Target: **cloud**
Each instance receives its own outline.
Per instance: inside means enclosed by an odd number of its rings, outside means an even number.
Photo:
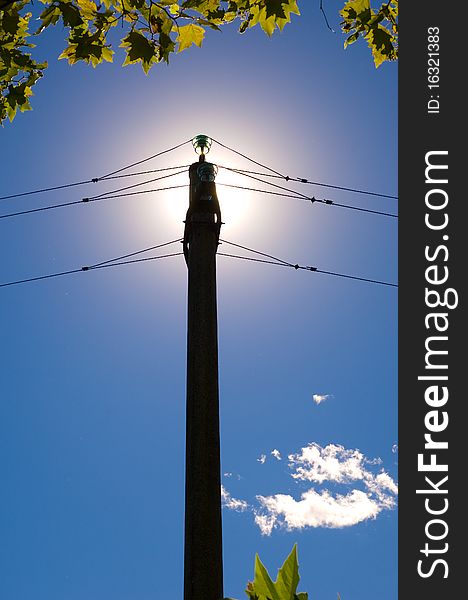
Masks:
[[[277,520],[276,516],[270,516],[263,514],[255,514],[255,522],[258,526],[263,536],[264,535],[270,535]]]
[[[313,394],[312,398],[314,402],[318,405],[330,398],[332,396],[329,394]]]
[[[301,499],[297,502],[291,495],[277,494],[269,497],[257,496],[262,511],[256,515],[255,521],[263,535],[270,535],[274,527],[284,526],[289,530],[313,527],[341,528],[355,525],[367,519],[374,518],[381,512],[382,508],[378,502],[368,496],[365,492],[356,489],[346,495],[338,495],[334,496],[326,490],[319,492],[311,488],[301,495]]]
[[[398,444],[393,444],[392,449],[391,449],[394,454],[398,453]]]
[[[246,501],[234,498],[230,494],[222,484],[221,487],[221,496],[222,506],[228,509],[233,510],[239,512],[243,512],[249,508],[249,504]]]
[[[257,461],[261,463],[262,464],[264,464],[266,460],[266,456],[267,455],[263,454],[258,458],[257,457]]]
[[[363,454],[357,450],[346,450],[343,446],[331,444],[323,448],[317,444],[312,443],[301,449],[301,452],[297,454],[292,454],[288,456],[290,468],[294,469],[292,477],[297,480],[309,481],[319,483],[326,481],[332,481],[342,483],[363,479],[365,470],[364,466],[365,458]]]
[[[398,488],[392,477],[381,468],[376,474],[375,467],[383,462],[379,459],[368,459],[358,449],[347,449],[340,445],[333,444],[323,447],[315,443],[311,443],[299,452],[288,456],[292,478],[299,482],[312,482],[320,486],[325,483],[347,487],[343,493],[328,489],[318,489],[312,487],[302,494],[298,500],[287,494],[274,494],[270,496],[256,495],[260,507],[254,509],[255,522],[263,535],[270,535],[275,527],[283,527],[289,530],[316,527],[341,528],[355,525],[369,519],[375,519],[381,511],[395,508]]]
[[[397,482],[380,466],[383,461],[379,458],[367,458],[359,449],[348,449],[338,444],[330,444],[324,447],[316,443],[310,443],[298,452],[288,456],[289,461],[290,477],[300,484],[309,484],[309,489],[301,493],[298,500],[290,494],[276,493],[268,496],[256,495],[256,503],[250,504],[244,500],[233,498],[225,488],[221,486],[222,501],[223,507],[239,512],[249,511],[254,516],[254,520],[263,535],[271,535],[274,529],[299,530],[306,528],[341,528],[353,526],[370,519],[375,519],[383,511],[395,508],[398,492]],[[281,453],[276,448],[270,452],[277,460],[281,460]],[[267,456],[263,454],[257,460],[263,464]]]
[[[271,455],[278,460],[282,460],[282,458],[279,450],[275,449],[274,448],[271,452]]]
[[[230,472],[227,472],[223,473],[223,476],[227,478],[236,477],[237,480],[241,480],[242,478],[239,474]]]

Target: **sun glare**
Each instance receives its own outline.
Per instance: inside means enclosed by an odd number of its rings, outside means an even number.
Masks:
[[[245,186],[239,175],[220,169],[216,179],[218,200],[220,204],[223,224],[230,229],[241,225],[248,214],[249,208],[252,203],[252,195],[249,191],[229,186]],[[175,223],[181,223],[185,218],[188,206],[188,188],[181,188],[162,192],[160,204],[155,203],[155,209],[164,213],[164,217]],[[172,178],[171,185],[183,185],[188,183],[188,173]]]

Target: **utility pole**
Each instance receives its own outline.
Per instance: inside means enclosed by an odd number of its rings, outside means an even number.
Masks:
[[[197,136],[193,141],[195,151],[200,154],[199,161],[189,167],[190,185],[189,207],[186,216],[184,236],[184,253],[188,269],[188,312],[187,367],[185,523],[184,582],[184,600],[222,600],[223,594],[221,497],[218,365],[216,282],[216,256],[221,224],[221,215],[214,182],[217,169],[214,165],[205,161],[205,155],[209,150],[212,141],[205,136]]]

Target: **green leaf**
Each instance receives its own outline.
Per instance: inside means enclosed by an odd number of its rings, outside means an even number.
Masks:
[[[359,38],[359,32],[356,32],[352,34],[345,40],[344,44],[344,48],[346,48],[353,43]]]
[[[36,35],[40,33],[49,26],[56,24],[61,14],[59,7],[54,5],[51,5],[42,12],[40,16],[41,22],[40,26],[35,33]]]
[[[154,42],[148,39],[138,31],[132,31],[125,37],[120,46],[126,49],[127,56],[123,64],[123,66],[137,62],[141,62],[143,70],[147,74],[153,63],[157,62],[159,58],[158,50]]]
[[[395,60],[396,56],[396,52],[393,43],[394,37],[390,31],[380,25],[372,29],[366,37],[369,47],[371,48],[376,68],[378,68],[385,60]]]
[[[266,18],[272,16],[276,19],[277,18],[286,18],[286,14],[283,5],[287,3],[283,0],[265,0]]]
[[[295,544],[290,554],[285,561],[283,565],[279,570],[276,583],[276,587],[282,600],[294,600],[295,593],[300,579],[298,571],[297,549],[297,545]]]
[[[264,596],[270,600],[282,600],[278,594],[275,584],[272,581],[266,569],[259,558],[258,554],[256,554],[254,576],[253,589],[256,594],[260,596]]]
[[[70,2],[60,1],[58,5],[60,11],[63,19],[64,25],[71,27],[72,29],[83,24],[83,21],[80,15],[78,8],[69,3]]]
[[[277,580],[273,582],[257,553],[255,561],[254,581],[249,583],[245,591],[251,600],[308,600],[308,595],[305,593],[297,593],[296,591],[300,580],[297,556],[297,547],[296,544],[278,572]]]
[[[5,11],[2,17],[2,29],[7,33],[15,35],[18,31],[20,20],[20,16],[18,12],[14,6],[13,9],[8,12]]]
[[[201,47],[205,34],[205,30],[200,26],[192,24],[181,26],[178,30],[177,41],[179,45],[178,48],[178,53],[188,48],[193,44]]]

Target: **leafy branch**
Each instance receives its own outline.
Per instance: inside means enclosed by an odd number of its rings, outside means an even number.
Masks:
[[[297,592],[297,587],[300,581],[297,554],[297,545],[295,544],[291,552],[278,572],[276,581],[272,580],[267,570],[257,554],[255,559],[254,580],[248,582],[245,592],[250,600],[308,600],[308,594],[304,592]],[[234,600],[226,598],[225,600]]]
[[[391,0],[376,10],[370,6],[370,0],[348,0],[340,13],[343,18],[341,25],[342,29],[348,36],[344,44],[345,48],[356,41],[361,37],[366,40],[371,50],[376,68],[384,62],[397,60],[398,56],[398,0]]]
[[[125,52],[124,65],[140,63],[146,74],[156,63],[168,63],[171,56],[194,46],[201,47],[208,28],[218,31],[224,26],[237,21],[240,34],[258,25],[269,37],[277,30],[282,31],[291,20],[291,15],[300,15],[296,0],[149,0],[39,0],[44,7],[39,11],[33,0],[0,0],[0,123],[8,118],[12,121],[17,112],[31,109],[29,98],[33,94],[32,89],[47,67],[47,62],[38,62],[31,56],[35,45],[30,41],[32,37],[38,39],[46,29],[60,23],[67,29],[66,46],[58,57],[72,65],[81,60],[95,67],[104,61],[112,62],[114,57],[111,30],[120,23],[124,30],[119,43]],[[348,0],[341,11],[343,32],[347,34],[345,48],[362,36],[370,46],[376,66],[387,60],[397,59],[398,11],[398,0],[391,0],[376,10],[370,8],[370,0]],[[38,16],[39,27],[33,32],[28,31],[34,14]]]

